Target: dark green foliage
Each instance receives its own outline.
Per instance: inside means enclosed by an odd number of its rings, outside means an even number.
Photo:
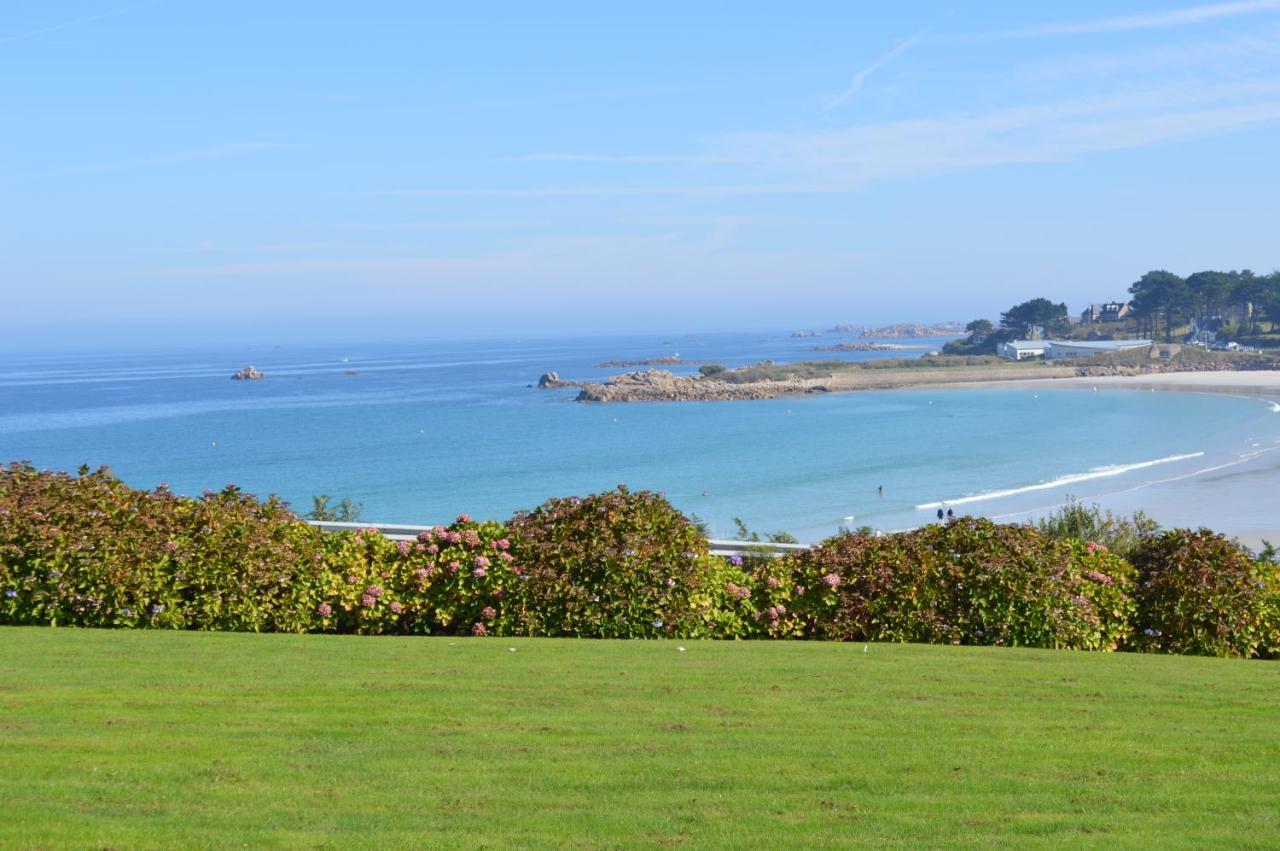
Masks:
[[[323,494],[313,497],[313,509],[302,516],[308,519],[320,521],[349,522],[359,521],[363,508],[362,503],[354,502],[348,498],[344,498],[339,502],[330,504],[330,495]]]
[[[724,372],[726,368],[721,364],[716,363],[714,364],[704,364],[699,367],[699,373],[704,376],[709,376]]]
[[[1031,527],[999,525],[983,519],[965,519],[888,536],[844,535],[769,567],[756,585],[757,607],[768,615],[768,633],[843,640],[1005,645],[1103,650],[1117,649],[1128,636],[1133,576],[1130,565],[1101,546],[1056,542]]]
[[[993,323],[985,319],[977,319],[968,323],[964,329],[969,333],[966,338],[950,341],[943,347],[942,352],[947,355],[975,355],[992,353],[1000,337]]]
[[[1230,540],[1209,531],[1174,530],[1145,540],[1132,557],[1138,572],[1137,603],[1133,648],[1144,651],[1200,655],[1233,656],[1275,655],[1280,649],[1280,569],[1271,563],[1256,561]]]
[[[710,638],[783,637],[1005,645],[1247,656],[1280,655],[1280,568],[1209,532],[1172,531],[1158,536],[1149,520],[1122,520],[1072,504],[1037,528],[967,519],[892,535],[842,534],[814,548],[775,559],[762,552],[726,559],[709,556],[705,534],[658,494],[619,489],[583,498],[554,499],[503,524],[460,517],[450,526],[435,526],[412,540],[393,541],[372,530],[326,534],[300,520],[278,499],[259,500],[232,486],[196,499],[129,488],[104,469],[71,476],[16,463],[0,469],[0,623],[238,631]],[[1106,544],[1132,551],[1136,571]],[[743,539],[760,539],[740,524]]]
[[[1129,517],[1118,516],[1095,505],[1087,506],[1073,499],[1065,505],[1039,521],[1037,525],[1041,532],[1055,539],[1102,544],[1116,554],[1129,558],[1143,540],[1159,531],[1159,524],[1140,511]]]
[[[1067,308],[1065,303],[1054,303],[1044,297],[1037,297],[1014,306],[1001,315],[1001,325],[1005,328],[1014,331],[1017,336],[1027,336],[1033,327],[1041,327],[1052,330],[1066,324]]]
[[[619,488],[589,497],[552,499],[532,511],[517,514],[510,523],[514,555],[528,570],[528,578],[518,588],[518,601],[527,613],[528,635],[624,638],[671,636],[710,637],[735,633],[732,623],[720,624],[726,612],[720,604],[726,577],[734,575],[729,565],[708,555],[706,538],[660,494]]]

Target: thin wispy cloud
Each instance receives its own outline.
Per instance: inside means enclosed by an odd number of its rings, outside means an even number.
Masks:
[[[1280,0],[1240,0],[1236,2],[1211,4],[1140,14],[1072,22],[1052,23],[1028,28],[980,34],[977,38],[1009,39],[1080,35],[1161,29],[1198,24],[1216,20],[1247,15],[1254,15],[1280,10]]]
[[[154,1],[111,10],[101,13],[55,24],[20,33],[0,37],[0,44],[7,44],[25,40],[47,34],[54,33],[130,13],[156,4]]]
[[[825,106],[825,110],[829,111],[853,98],[862,88],[868,77],[906,52],[919,42],[927,33],[927,29],[923,29],[900,42],[889,51],[855,74],[844,92],[829,100]]]
[[[366,197],[417,198],[462,198],[531,199],[680,197],[691,198],[716,198],[783,195],[841,194],[853,191],[853,187],[814,183],[700,185],[670,185],[626,186],[608,185],[523,188],[437,188],[380,190],[362,193]]]
[[[397,190],[371,194],[403,197],[548,198],[635,198],[652,197],[725,198],[759,196],[851,194],[874,183],[998,166],[1068,162],[1095,154],[1231,133],[1280,122],[1280,77],[1274,74],[1250,79],[1156,84],[1134,83],[1120,90],[1028,104],[866,124],[840,129],[726,134],[709,141],[702,155],[612,158],[607,155],[578,155],[562,158],[569,161],[648,163],[660,170],[668,164],[737,163],[741,183],[682,185],[656,181],[652,184],[459,189],[455,188]]]

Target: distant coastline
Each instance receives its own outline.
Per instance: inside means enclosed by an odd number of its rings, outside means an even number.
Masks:
[[[965,386],[1019,381],[1115,378],[1152,378],[1180,374],[1271,374],[1264,385],[1280,375],[1280,358],[1271,355],[1223,353],[1184,349],[1172,351],[1159,346],[1146,349],[1089,357],[1070,362],[1007,361],[992,357],[933,356],[852,363],[841,361],[811,361],[783,364],[769,362],[706,374],[676,375],[667,370],[652,369],[615,375],[603,381],[561,382],[556,385],[580,388],[576,401],[605,403],[659,401],[730,401],[768,399],[784,396],[906,388],[924,386]]]

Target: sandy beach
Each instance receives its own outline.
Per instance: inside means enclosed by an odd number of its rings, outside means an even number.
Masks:
[[[1237,538],[1246,545],[1256,549],[1266,541],[1280,545],[1280,477],[1280,446],[1262,447],[1254,456],[1195,475],[1170,479],[1135,490],[1122,490],[1090,499],[1105,508],[1124,515],[1142,510],[1166,526],[1199,527],[1204,525]],[[1170,373],[1136,376],[1112,376],[1089,378],[1049,378],[1020,381],[954,385],[960,387],[991,386],[1051,389],[1145,390],[1259,396],[1275,405],[1276,416],[1280,416],[1280,371],[1235,371]],[[1046,511],[1030,511],[999,518],[1010,521],[1032,518]]]
[[[1280,394],[1280,371],[1253,371],[1182,372],[1129,376],[1115,376],[1025,379],[1003,382],[983,382],[962,385],[967,387],[992,385],[1015,386],[1092,387],[1119,389],[1150,389],[1166,391],[1184,391],[1227,394]]]

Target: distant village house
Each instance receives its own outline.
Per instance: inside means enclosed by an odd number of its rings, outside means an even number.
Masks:
[[[1088,306],[1081,314],[1080,320],[1081,324],[1094,324],[1102,322],[1114,322],[1121,321],[1129,315],[1131,303],[1111,301],[1103,303],[1095,303]]]

